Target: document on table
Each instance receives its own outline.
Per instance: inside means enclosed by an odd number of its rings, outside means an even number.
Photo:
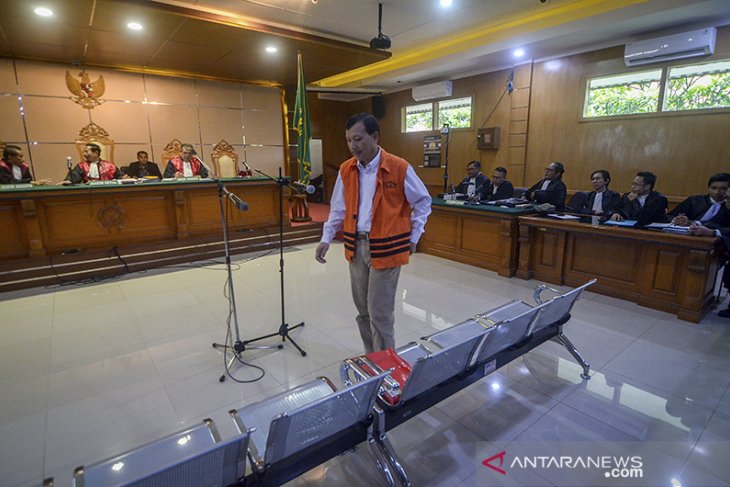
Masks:
[[[636,225],[637,221],[635,220],[628,220],[620,221],[608,220],[604,222],[607,225],[611,225],[625,227],[632,227]]]
[[[580,220],[580,217],[573,215],[550,214],[549,214],[546,216],[562,220]]]

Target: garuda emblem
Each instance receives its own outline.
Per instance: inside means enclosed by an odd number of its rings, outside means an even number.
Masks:
[[[101,98],[105,90],[104,78],[101,74],[96,81],[92,82],[88,74],[84,71],[79,73],[80,81],[75,78],[67,70],[66,77],[66,83],[69,90],[73,95],[71,98],[74,102],[88,109],[94,108],[104,102]]]

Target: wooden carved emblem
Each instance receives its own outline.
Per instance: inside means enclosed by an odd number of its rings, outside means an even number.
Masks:
[[[181,148],[182,143],[177,139],[174,139],[164,147],[162,151],[162,159],[165,163],[169,160],[176,156],[180,156],[182,152],[182,146]]]
[[[91,122],[80,130],[78,136],[78,140],[82,142],[101,142],[104,146],[113,143],[109,134],[106,130],[95,123]]]
[[[88,109],[92,109],[105,101],[100,98],[105,90],[104,78],[100,74],[96,81],[92,82],[88,73],[82,70],[79,74],[80,80],[78,80],[71,75],[68,70],[66,74],[66,83],[69,90],[73,95],[71,98],[74,102]]]
[[[111,206],[106,206],[98,210],[97,219],[100,226],[107,229],[115,227],[122,227],[124,222],[124,211],[118,205],[113,205]]]
[[[238,157],[234,148],[228,142],[224,140],[220,140],[213,148],[213,153],[212,151],[213,156],[218,157],[225,155],[229,156],[232,160],[237,160]]]

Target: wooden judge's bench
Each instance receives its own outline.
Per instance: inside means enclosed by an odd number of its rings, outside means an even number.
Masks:
[[[221,219],[217,184],[209,180],[182,180],[129,184],[108,184],[68,186],[40,186],[20,185],[0,187],[0,272],[4,277],[0,279],[0,290],[4,290],[77,280],[100,275],[124,272],[201,259],[220,257],[223,248]],[[250,250],[278,245],[279,191],[276,183],[266,178],[223,179],[227,189],[249,204],[248,211],[239,211],[226,197],[224,201],[232,250]],[[300,230],[302,240],[316,241],[320,229]],[[289,232],[288,203],[284,201],[284,226]]]

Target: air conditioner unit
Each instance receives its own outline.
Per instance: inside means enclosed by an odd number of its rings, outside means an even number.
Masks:
[[[414,87],[412,90],[412,96],[415,101],[422,101],[440,98],[449,97],[452,95],[453,85],[452,81],[442,81],[440,82]]]
[[[626,66],[634,66],[709,55],[714,53],[716,37],[716,27],[708,28],[631,43],[625,44],[625,54],[624,58]]]

